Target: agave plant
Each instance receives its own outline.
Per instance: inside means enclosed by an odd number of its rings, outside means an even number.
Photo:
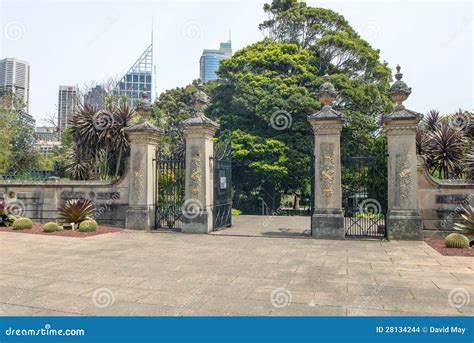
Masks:
[[[454,228],[455,229],[461,231],[470,232],[468,233],[474,234],[474,207],[468,204],[469,205],[463,206],[463,209],[464,213],[460,215],[463,219],[465,223],[455,223]]]
[[[69,199],[62,205],[58,209],[59,216],[67,223],[79,223],[93,216],[96,210],[94,204],[90,200],[86,199]]]

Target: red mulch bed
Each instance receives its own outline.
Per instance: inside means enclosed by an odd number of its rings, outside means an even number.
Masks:
[[[445,239],[443,238],[426,238],[425,241],[428,245],[437,251],[441,254],[445,256],[469,256],[473,257],[474,255],[474,249],[472,248],[465,248],[461,249],[457,248],[447,248],[445,244]]]
[[[6,232],[25,233],[29,234],[50,235],[54,236],[77,237],[87,237],[99,235],[103,234],[120,232],[124,229],[115,227],[107,226],[99,226],[97,230],[93,232],[80,232],[77,230],[73,231],[69,230],[58,231],[49,233],[43,232],[43,228],[42,224],[34,223],[32,229],[19,230],[15,230],[11,227],[0,227],[0,232]]]

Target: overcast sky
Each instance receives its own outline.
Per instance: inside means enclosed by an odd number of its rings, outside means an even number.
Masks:
[[[31,66],[31,84],[30,113],[41,123],[41,118],[56,111],[59,85],[83,85],[91,81],[99,81],[125,73],[150,43],[151,38],[152,16],[154,21],[154,61],[157,71],[157,92],[184,85],[199,77],[199,58],[204,48],[218,48],[220,42],[228,40],[231,29],[234,52],[264,38],[257,25],[267,18],[262,9],[264,1],[149,1],[145,2],[129,1],[62,1],[48,2],[0,1],[0,26],[2,30],[0,45],[0,58],[13,57],[28,61]],[[410,108],[423,113],[433,108],[449,114],[460,108],[474,109],[473,61],[474,11],[472,2],[434,2],[332,1],[306,1],[309,5],[329,8],[343,15],[358,33],[375,48],[380,49],[382,57],[393,70],[399,62],[405,80],[412,89],[412,94],[405,104]]]

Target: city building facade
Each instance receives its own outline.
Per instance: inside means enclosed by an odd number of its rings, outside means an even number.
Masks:
[[[59,135],[55,127],[47,127],[43,126],[41,127],[36,127],[35,130],[36,143],[40,153],[45,154],[51,154],[54,152],[54,148],[60,147]]]
[[[77,86],[66,86],[62,85],[64,86],[59,86],[58,103],[58,126],[61,131],[69,127],[70,125],[70,121],[74,113],[75,109],[79,102],[79,94]]]
[[[128,105],[131,106],[135,106],[137,102],[141,99],[144,89],[146,89],[149,99],[152,99],[152,84],[153,62],[153,42],[147,48],[118,83],[116,90],[118,97],[126,96]]]
[[[200,59],[200,78],[203,83],[213,80],[218,78],[216,72],[219,67],[221,61],[232,56],[232,49],[231,42],[230,40],[227,42],[220,43],[220,49],[204,49]]]
[[[15,58],[6,58],[1,60],[0,61],[0,88],[4,91],[9,91],[22,101],[24,105],[23,111],[29,113],[30,78],[30,67],[29,63]]]
[[[100,108],[104,105],[105,99],[107,95],[107,93],[103,86],[99,85],[96,85],[96,86],[89,90],[84,96],[84,105]]]

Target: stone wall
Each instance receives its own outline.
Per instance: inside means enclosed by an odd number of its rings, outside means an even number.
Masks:
[[[96,207],[96,211],[95,218],[99,224],[104,224],[124,227],[126,211],[128,207],[129,197],[129,176],[125,175],[119,180],[114,182],[104,181],[64,181],[60,180],[36,181],[0,181],[0,199],[4,200],[10,207],[17,210],[34,221],[43,223],[58,219],[57,208],[68,199],[79,198],[86,198],[92,200]]]
[[[423,223],[424,236],[427,237],[441,235],[446,235],[452,232],[452,227],[459,219],[462,212],[462,205],[469,204],[474,205],[474,183],[472,180],[468,181],[454,180],[440,180],[433,177],[429,174],[423,157],[418,156],[418,163],[417,167],[418,179],[418,204]]]

